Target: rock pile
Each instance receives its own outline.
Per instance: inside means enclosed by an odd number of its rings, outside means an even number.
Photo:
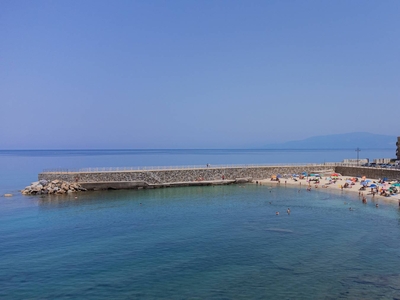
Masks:
[[[29,195],[52,194],[63,194],[81,191],[86,191],[86,189],[82,187],[77,183],[70,183],[65,181],[55,180],[51,181],[43,180],[39,180],[41,181],[34,182],[29,186],[28,186],[20,192],[25,195]]]

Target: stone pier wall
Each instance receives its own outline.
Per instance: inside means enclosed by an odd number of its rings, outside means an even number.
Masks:
[[[183,169],[159,170],[116,171],[98,172],[71,172],[67,173],[59,172],[44,172],[39,174],[39,179],[52,180],[56,179],[71,182],[87,183],[106,182],[144,182],[150,185],[155,185],[169,183],[185,182],[208,181],[212,181],[221,180],[223,176],[225,180],[236,180],[242,178],[250,178],[254,180],[265,179],[277,174],[298,174],[302,172],[307,172],[311,173],[318,172],[325,170],[329,172],[335,170],[333,165],[292,166],[285,166],[239,167],[219,168],[215,167],[205,168]]]
[[[227,184],[230,182],[239,182],[245,178],[253,180],[267,179],[276,174],[299,174],[303,172],[312,173],[324,173],[336,172],[348,177],[365,176],[369,178],[379,178],[400,179],[400,170],[361,167],[353,166],[338,166],[326,164],[315,165],[293,166],[270,166],[248,167],[214,167],[206,168],[150,170],[114,171],[88,172],[44,172],[39,174],[38,178],[51,181],[55,179],[70,182],[76,182],[81,184],[88,189],[95,189],[96,186],[102,189],[111,188],[117,189],[124,188],[156,187],[169,186],[183,186],[196,183],[197,185],[208,184],[221,184],[221,180]]]

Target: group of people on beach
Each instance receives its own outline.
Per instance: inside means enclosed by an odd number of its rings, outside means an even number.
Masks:
[[[301,178],[298,176],[282,176],[276,175],[271,176],[270,181],[275,181],[279,187],[281,180],[283,179],[285,184],[292,184],[296,183],[301,186],[306,180],[306,189],[309,193],[314,188],[326,188],[331,187],[342,190],[352,188],[351,190],[359,192],[359,198],[363,204],[368,204],[367,195],[371,195],[372,199],[374,199],[376,195],[386,197],[400,195],[400,180],[394,182],[383,179],[374,180],[366,179],[366,176],[358,177],[352,177],[344,178],[341,174],[335,173],[331,173],[326,178],[321,176],[318,174],[312,174],[306,177]],[[400,198],[397,197],[396,199],[400,209]],[[256,184],[262,184],[262,180],[256,182]],[[374,203],[375,207],[379,207],[379,203]],[[355,188],[358,184],[362,185],[356,189]],[[290,210],[288,207],[287,213],[290,214]],[[276,215],[279,215],[279,211],[276,211]],[[350,207],[349,210],[353,211],[354,209]],[[294,182],[289,182],[291,178]],[[300,188],[297,192],[301,192]],[[334,183],[340,183],[337,185]]]

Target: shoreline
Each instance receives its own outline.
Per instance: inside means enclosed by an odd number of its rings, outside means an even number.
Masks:
[[[326,179],[326,177],[322,177],[319,184],[312,183],[309,185],[307,178],[295,180],[291,178],[281,178],[280,182],[276,181],[271,181],[271,179],[253,180],[252,184],[258,184],[262,185],[277,186],[284,186],[295,187],[303,189],[307,189],[311,185],[311,191],[315,190],[324,192],[327,191],[332,191],[340,193],[345,193],[350,195],[354,195],[359,197],[364,196],[367,201],[373,201],[378,199],[387,201],[393,203],[400,203],[400,193],[393,195],[388,197],[380,195],[377,192],[374,197],[371,193],[371,189],[367,186],[365,190],[359,191],[362,186],[359,181],[357,182],[349,188],[343,188],[339,187],[345,183],[346,179],[351,178],[348,176],[339,176],[336,183],[329,184],[329,180]],[[380,180],[378,179],[365,178],[372,181],[370,183],[376,183]]]

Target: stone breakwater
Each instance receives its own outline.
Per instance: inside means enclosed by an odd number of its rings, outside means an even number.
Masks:
[[[20,192],[25,195],[30,195],[53,194],[63,194],[76,192],[81,191],[87,191],[80,184],[67,182],[68,181],[55,180],[49,181],[43,179],[37,182],[33,182],[30,186],[28,186]]]
[[[172,186],[198,185],[221,184],[237,183],[247,181],[265,179],[277,174],[298,174],[302,172],[314,173],[317,172],[330,172],[334,170],[334,166],[324,165],[308,165],[304,166],[268,166],[246,167],[217,167],[203,168],[181,169],[147,170],[113,171],[93,172],[44,172],[39,174],[39,180],[58,180],[79,183],[84,187],[91,189],[102,189],[113,188],[117,189],[124,188],[148,188]]]
[[[312,173],[319,173],[323,176],[332,172],[340,173],[344,176],[366,176],[370,178],[379,178],[400,179],[400,170],[394,170],[362,167],[360,166],[339,166],[335,164],[309,164],[311,165],[285,166],[260,166],[228,167],[186,168],[180,168],[156,170],[133,170],[109,171],[55,172],[43,172],[38,175],[39,180],[45,180],[49,182],[57,181],[78,184],[83,188],[90,190],[152,188],[176,186],[208,185],[240,183],[249,181],[267,179],[274,175],[280,174],[283,175],[299,174],[303,172]],[[73,187],[72,191],[77,189]]]

